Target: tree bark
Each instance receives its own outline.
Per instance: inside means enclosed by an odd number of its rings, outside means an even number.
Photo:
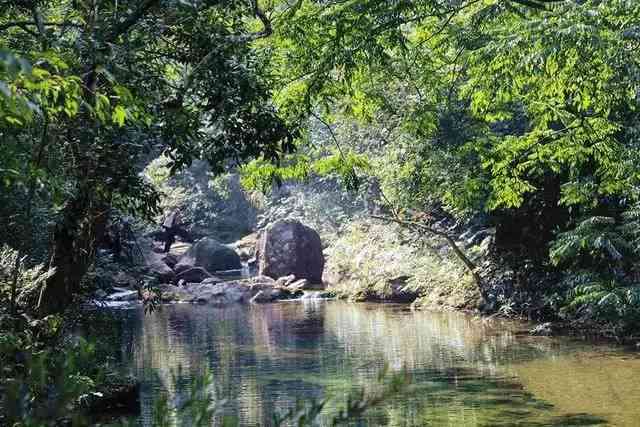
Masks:
[[[40,316],[61,312],[71,304],[75,295],[80,291],[81,281],[95,260],[97,244],[104,234],[108,218],[108,207],[93,200],[90,196],[88,189],[84,189],[65,206],[62,220],[56,224],[53,234],[52,251],[52,266],[56,268],[55,272],[42,289],[39,298],[37,310]]]

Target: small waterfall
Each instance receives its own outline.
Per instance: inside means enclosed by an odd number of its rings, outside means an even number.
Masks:
[[[250,278],[248,277],[252,277],[251,273],[250,268],[247,262],[242,262],[241,275],[243,279]]]

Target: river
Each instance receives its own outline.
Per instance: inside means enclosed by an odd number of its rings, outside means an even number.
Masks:
[[[227,415],[238,416],[243,426],[270,425],[274,412],[282,412],[295,406],[297,400],[331,398],[324,411],[328,415],[343,407],[347,395],[357,390],[377,390],[379,372],[386,366],[392,372],[406,369],[412,382],[400,392],[366,414],[353,425],[425,426],[490,426],[525,425],[530,426],[601,425],[640,426],[640,355],[623,348],[566,338],[531,337],[524,332],[528,325],[452,312],[408,311],[404,305],[352,304],[340,301],[307,300],[264,305],[241,305],[223,308],[181,304],[164,306],[161,310],[146,316],[139,307],[114,311],[120,327],[111,328],[110,334],[116,336],[116,358],[124,371],[141,379],[141,424],[151,426],[154,402],[162,392],[174,400],[185,394],[193,379],[207,369],[213,375],[212,394],[222,404],[217,424]]]

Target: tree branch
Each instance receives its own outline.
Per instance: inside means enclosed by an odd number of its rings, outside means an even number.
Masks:
[[[256,0],[251,0],[253,14],[263,23],[263,30],[259,32],[250,34],[229,36],[225,39],[233,43],[244,43],[267,37],[272,34],[273,30],[271,22],[262,9],[260,9]],[[178,99],[172,102],[178,104],[182,104],[182,96],[191,86],[193,82],[193,78],[197,71],[205,65],[218,50],[214,48],[205,55],[185,77],[182,92],[178,97]]]
[[[393,222],[403,226],[428,232],[444,239],[464,265],[472,276],[477,287],[483,299],[486,300],[481,284],[481,279],[476,270],[476,266],[465,254],[456,243],[454,239],[445,232],[436,229],[419,222],[403,220],[396,216],[395,217],[391,217],[376,215],[371,215],[371,218],[382,220],[388,222]]]
[[[270,19],[266,15],[264,11],[260,8],[258,4],[258,0],[250,0],[251,5],[253,14],[262,22],[263,28],[261,31],[254,33],[230,36],[228,41],[239,43],[244,43],[254,41],[258,39],[263,38],[270,36],[273,32],[272,25]]]
[[[109,35],[105,39],[106,42],[113,42],[120,36],[127,32],[130,28],[137,24],[147,13],[150,9],[157,5],[161,0],[145,0],[142,4],[123,21],[113,29]]]

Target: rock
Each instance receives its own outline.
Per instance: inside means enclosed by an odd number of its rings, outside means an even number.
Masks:
[[[243,278],[244,277],[244,273],[242,269],[233,269],[235,270],[216,271],[216,276],[224,280],[225,281],[238,280]]]
[[[247,279],[244,279],[243,282],[245,282],[251,285],[255,285],[259,284],[264,285],[274,286],[276,285],[276,281],[270,277],[262,275],[258,275]]]
[[[407,289],[407,283],[411,276],[405,275],[386,280],[384,291],[375,293],[367,292],[360,296],[362,300],[383,301],[390,302],[407,303],[415,301],[419,296],[419,294],[413,290]]]
[[[163,254],[158,254],[152,251],[150,251],[145,254],[145,258],[150,275],[151,274],[156,277],[162,282],[173,282],[175,275],[174,271],[163,261]]]
[[[530,335],[539,336],[549,336],[553,334],[553,325],[551,322],[547,322],[538,325],[531,329],[529,332]]]
[[[177,261],[180,257],[181,257],[193,246],[191,243],[187,242],[177,242],[173,243],[168,254],[176,258]]]
[[[335,298],[335,295],[333,293],[325,291],[311,291],[309,292],[304,292],[304,293],[301,297],[301,299],[306,300],[318,300]]]
[[[115,416],[119,417],[125,414],[132,415],[140,414],[140,384],[132,378],[127,378],[124,380],[109,380],[101,386],[100,391],[96,393],[89,393],[83,403],[83,405],[89,414],[93,414],[102,417],[106,415]]]
[[[163,254],[161,260],[171,268],[174,268],[178,261],[178,258],[174,255],[170,253],[166,253],[168,254]]]
[[[295,281],[296,280],[296,276],[292,274],[282,277],[278,278],[275,283],[275,285],[285,287],[289,285]],[[307,279],[303,279],[301,280],[305,280]]]
[[[173,270],[167,265],[163,261],[158,261],[148,266],[150,273],[158,278],[161,282],[171,282],[175,279],[175,274]]]
[[[194,267],[183,271],[179,273],[175,276],[176,281],[183,280],[187,282],[192,282],[199,283],[206,279],[213,277],[208,271],[201,267]]]
[[[240,269],[242,268],[240,257],[234,250],[209,237],[205,237],[197,242],[181,256],[174,269],[178,273],[194,267],[201,267],[210,272]]]
[[[188,287],[188,292],[192,295],[191,302],[206,303],[216,305],[228,305],[234,303],[246,302],[254,295],[250,295],[250,287],[234,282],[224,282],[216,284],[196,284]]]
[[[158,286],[158,290],[160,291],[161,300],[164,302],[188,302],[192,300],[192,294],[183,287],[167,284],[163,284]]]
[[[136,282],[136,280],[130,275],[122,271],[119,271],[114,278],[114,280],[115,284],[119,286],[124,286],[126,287],[135,286]]]
[[[256,255],[259,266],[259,274],[277,278],[293,274],[297,279],[306,279],[313,283],[321,283],[325,260],[323,255],[321,241],[317,232],[295,220],[280,220],[270,225],[262,232],[256,248]]]
[[[495,241],[495,236],[493,235],[487,235],[482,241],[479,246],[479,255],[484,257],[488,256],[493,248]]]
[[[290,290],[295,291],[302,290],[306,290],[310,288],[310,287],[309,283],[307,279],[301,279],[296,281],[295,281],[286,285]]]
[[[258,276],[249,279],[221,282],[219,278],[211,277],[200,283],[189,283],[182,287],[171,285],[161,285],[160,289],[163,301],[181,301],[222,306],[238,303],[258,302],[263,303],[302,296],[303,291],[294,291],[276,286],[274,280],[265,276]],[[258,298],[252,300],[259,294]]]
[[[411,276],[405,275],[387,280],[387,288],[389,291],[388,297],[384,298],[396,302],[412,302],[418,297],[418,293],[414,291],[407,289],[407,283]]]
[[[311,283],[305,279],[301,279],[295,281],[287,286],[288,289],[294,292],[301,291],[325,291],[326,287],[325,283]]]
[[[495,237],[496,232],[496,228],[486,228],[475,233],[470,237],[465,240],[465,244],[467,247],[480,244],[482,242],[489,236]]]
[[[247,261],[255,257],[255,250],[257,242],[259,238],[259,233],[253,233],[246,236],[230,245],[239,255],[242,261]]]
[[[247,263],[247,267],[251,275],[252,274],[257,274],[258,270],[258,261],[256,257],[254,255],[254,257],[248,260]]]

